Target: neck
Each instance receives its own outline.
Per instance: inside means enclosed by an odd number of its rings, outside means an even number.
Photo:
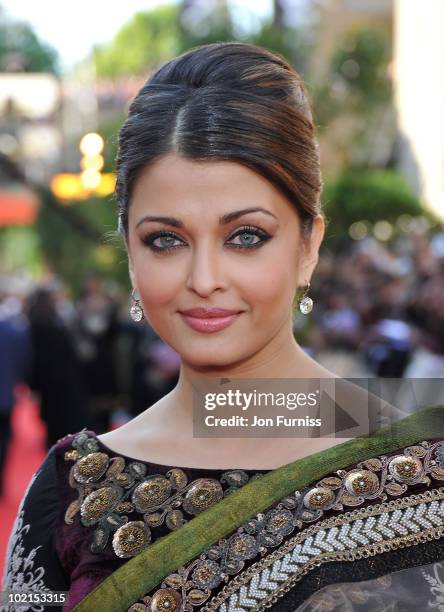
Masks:
[[[336,376],[320,365],[304,351],[294,338],[292,328],[291,320],[284,333],[278,334],[260,351],[243,361],[225,366],[214,366],[198,367],[182,361],[177,385],[168,395],[168,404],[174,407],[174,411],[177,419],[177,406],[188,422],[192,419],[193,401],[193,390],[196,380],[208,380],[220,378],[245,379],[275,379],[330,378]]]
[[[321,446],[321,438],[316,441],[298,439],[284,447],[285,453],[281,454],[283,446],[282,439],[263,437],[259,446],[255,437],[243,438],[239,445],[239,438],[213,437],[209,441],[205,438],[195,437],[193,433],[195,390],[201,380],[223,378],[249,380],[272,379],[331,378],[335,376],[306,354],[294,338],[290,320],[284,333],[277,334],[261,351],[242,362],[222,367],[196,367],[189,363],[182,362],[178,382],[174,389],[146,411],[152,443],[167,445],[173,438],[175,456],[179,457],[178,464],[185,465],[180,459],[186,455],[188,465],[213,465],[216,457],[217,467],[231,465],[244,466],[254,458],[254,463],[257,468],[270,469],[270,458],[274,457],[277,465],[281,465],[296,455],[296,451],[302,456],[309,453],[309,448]],[[147,425],[139,422],[139,428]]]

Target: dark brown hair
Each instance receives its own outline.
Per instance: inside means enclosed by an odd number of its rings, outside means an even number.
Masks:
[[[119,133],[119,147],[116,162],[117,177],[116,194],[119,211],[119,230],[128,239],[128,209],[134,184],[141,171],[162,156],[174,152],[193,160],[228,160],[241,163],[266,178],[292,202],[299,214],[304,233],[310,233],[314,216],[320,213],[320,196],[322,188],[319,154],[309,102],[301,77],[282,56],[260,47],[240,42],[222,42],[199,46],[188,51],[164,64],[151,75],[131,103],[128,116]]]

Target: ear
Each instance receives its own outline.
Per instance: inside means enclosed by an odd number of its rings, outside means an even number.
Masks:
[[[128,253],[128,266],[129,274],[131,281],[132,287],[135,288],[136,288],[135,277],[132,263],[130,255]]]
[[[319,249],[325,233],[325,224],[324,217],[319,213],[314,219],[312,229],[310,236],[305,239],[302,245],[301,252],[301,257],[299,273],[299,286],[305,286],[310,280],[319,259]]]

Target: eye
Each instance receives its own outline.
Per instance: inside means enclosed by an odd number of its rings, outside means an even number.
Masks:
[[[228,243],[231,247],[245,249],[249,249],[259,247],[272,237],[269,234],[259,228],[250,226],[245,226],[235,232]],[[240,239],[235,242],[234,239]]]
[[[149,234],[142,239],[142,242],[154,251],[161,252],[167,252],[181,247],[185,245],[185,242],[175,234],[171,232],[163,231],[157,231]]]

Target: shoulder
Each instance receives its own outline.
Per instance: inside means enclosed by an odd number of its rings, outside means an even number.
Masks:
[[[34,507],[37,509],[47,508],[55,500],[57,487],[56,464],[56,448],[54,444],[48,452],[44,459],[31,478],[23,496],[19,511],[26,505],[26,509],[29,513]]]
[[[26,519],[35,521],[39,521],[42,527],[49,526],[55,522],[59,508],[60,496],[59,464],[63,457],[64,450],[70,446],[71,438],[74,439],[76,434],[70,434],[53,445],[48,451],[42,462],[32,476],[23,495],[18,511],[18,518],[21,514]]]
[[[60,494],[63,500],[67,501],[71,496],[73,485],[71,473],[74,467],[79,461],[87,456],[92,456],[101,451],[99,440],[96,431],[85,428],[75,433],[71,433],[59,439],[53,446],[55,458],[58,481],[60,485]]]
[[[30,589],[40,591],[63,590],[67,589],[67,576],[58,558],[54,544],[57,523],[61,504],[57,473],[57,450],[55,444],[48,452],[43,461],[31,478],[19,506],[15,520],[10,533],[4,567],[3,589],[21,589],[23,585],[23,577],[26,575]]]
[[[9,565],[23,551],[31,552],[33,556],[51,538],[57,518],[59,503],[57,487],[56,464],[56,450],[53,445],[41,464],[32,476],[22,497],[12,529],[10,534],[7,555]]]
[[[57,440],[53,447],[57,456],[63,455],[64,451],[68,450],[72,448],[77,448],[80,446],[84,446],[86,441],[90,441],[89,444],[91,446],[95,446],[93,441],[98,437],[94,430],[90,430],[85,427],[85,428],[74,433],[70,433],[63,437]]]

